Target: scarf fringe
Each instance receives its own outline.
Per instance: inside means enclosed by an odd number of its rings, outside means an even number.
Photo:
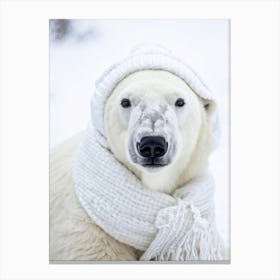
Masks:
[[[158,228],[158,232],[155,239],[140,259],[143,261],[151,260],[162,261],[177,261],[198,260],[213,261],[222,259],[222,248],[219,235],[213,218],[210,223],[208,219],[202,218],[198,210],[194,205],[186,203],[185,201],[180,200],[177,206],[167,208],[160,212],[156,220],[156,225]],[[184,233],[178,236],[177,235],[178,231]]]

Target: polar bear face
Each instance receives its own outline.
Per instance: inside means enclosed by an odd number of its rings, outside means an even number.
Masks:
[[[109,145],[116,158],[130,169],[144,181],[150,188],[159,189],[158,185],[169,185],[168,189],[175,188],[175,184],[167,183],[175,178],[176,184],[187,179],[181,179],[183,171],[196,160],[194,155],[198,148],[203,151],[198,153],[202,160],[208,156],[209,141],[205,141],[208,129],[204,129],[209,116],[213,110],[213,105],[197,96],[185,82],[176,76],[168,72],[159,70],[144,70],[132,74],[121,81],[112,92],[105,105],[105,129]],[[197,147],[202,140],[204,147]]]

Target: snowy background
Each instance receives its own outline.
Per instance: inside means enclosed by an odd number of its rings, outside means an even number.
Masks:
[[[229,39],[230,34],[229,25],[229,20],[203,20],[180,20],[175,20],[50,20],[50,147],[52,148],[74,134],[85,129],[90,117],[90,99],[93,92],[94,82],[108,66],[126,56],[132,47],[140,43],[158,43],[168,48],[181,57],[195,70],[208,86],[217,98],[219,109],[221,133],[220,145],[212,155],[210,161],[210,167],[216,180],[216,211],[218,227],[226,242],[229,244],[230,210],[229,159]]]

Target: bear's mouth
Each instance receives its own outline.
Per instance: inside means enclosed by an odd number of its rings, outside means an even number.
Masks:
[[[163,167],[167,165],[168,164],[156,163],[145,163],[141,165],[144,167],[150,168],[154,168]]]
[[[149,169],[153,169],[160,168],[164,167],[168,165],[168,161],[167,161],[162,158],[148,158],[143,160],[143,159],[139,162],[137,163],[144,167]]]

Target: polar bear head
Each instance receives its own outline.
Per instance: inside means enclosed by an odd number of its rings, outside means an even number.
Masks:
[[[212,149],[212,117],[215,110],[215,102],[201,98],[179,77],[167,71],[161,70],[142,70],[129,75],[119,82],[106,101],[104,113],[104,125],[109,146],[115,157],[140,178],[146,186],[152,189],[169,193],[195,176],[203,172],[207,163],[208,156]]]

